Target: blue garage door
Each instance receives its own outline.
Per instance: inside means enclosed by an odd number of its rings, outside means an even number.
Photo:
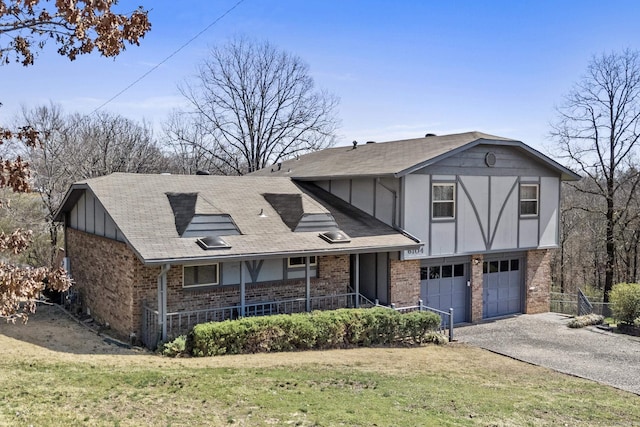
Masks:
[[[483,264],[483,318],[489,318],[522,312],[522,289],[521,260],[517,258],[511,258],[492,261],[485,261]]]
[[[468,296],[467,278],[468,264],[464,263],[459,263],[455,264],[446,264],[421,268],[421,297],[424,305],[443,311],[448,312],[450,307],[454,309],[454,323],[459,323],[466,322],[468,318],[469,303]]]

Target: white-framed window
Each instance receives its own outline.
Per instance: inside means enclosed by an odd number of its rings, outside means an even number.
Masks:
[[[208,286],[219,285],[219,267],[218,262],[214,264],[187,266],[183,266],[183,288]]]
[[[287,265],[288,268],[304,268],[306,264],[306,257],[302,256],[298,257],[292,257],[288,258]],[[313,266],[312,267],[317,265],[317,260],[316,256],[310,256],[310,266]]]
[[[537,216],[539,209],[539,184],[520,184],[520,216]]]
[[[434,183],[432,186],[432,219],[451,219],[455,218],[455,183]]]

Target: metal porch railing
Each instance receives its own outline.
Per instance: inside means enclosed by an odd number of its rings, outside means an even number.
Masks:
[[[454,309],[450,308],[448,312],[424,305],[421,298],[416,306],[397,307],[393,304],[389,306],[380,305],[376,300],[376,306],[381,307],[390,308],[402,313],[405,313],[413,311],[429,311],[439,315],[441,321],[437,330],[437,332],[448,336],[449,343],[454,340],[454,322],[453,324],[454,316],[453,317]]]
[[[188,311],[180,311],[167,313],[167,340],[173,339],[179,335],[188,333],[196,324],[217,321],[221,321],[239,318],[242,309],[240,305],[220,307]],[[260,316],[278,314],[287,314],[305,312],[307,301],[306,297],[287,300],[252,303],[245,304],[245,317]],[[362,295],[353,293],[340,294],[311,297],[310,302],[311,310],[332,310],[342,308],[353,308],[357,307],[368,308],[373,307],[375,304]],[[161,340],[161,327],[157,309],[143,302],[143,312],[141,340],[146,347],[155,349]]]

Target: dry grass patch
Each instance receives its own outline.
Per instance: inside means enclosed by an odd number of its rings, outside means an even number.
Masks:
[[[107,345],[90,332],[66,331],[77,338],[87,332],[75,353],[58,349],[52,341],[37,345],[35,322],[27,327],[0,325],[0,425],[237,425],[258,426],[281,425],[321,426],[346,425],[443,425],[548,426],[563,425],[634,425],[640,417],[640,397],[591,382],[530,365],[461,344],[412,348],[379,348],[229,356],[212,358],[170,359]],[[20,333],[32,336],[24,341],[17,338]]]

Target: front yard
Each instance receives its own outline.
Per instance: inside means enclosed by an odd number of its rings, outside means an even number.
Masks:
[[[280,425],[324,426],[339,425],[494,425],[498,426],[523,425],[637,425],[640,418],[640,397],[589,381],[568,376],[520,362],[462,344],[391,349],[385,348],[266,354],[189,359],[168,359],[144,352],[124,349],[106,343],[52,308],[47,308],[31,319],[28,325],[0,325],[0,425]]]

